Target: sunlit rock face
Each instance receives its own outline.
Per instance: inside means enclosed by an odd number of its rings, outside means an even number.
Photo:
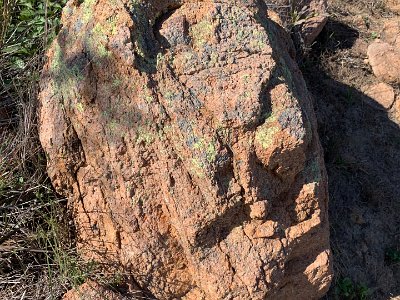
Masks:
[[[293,53],[292,44],[283,31],[267,18],[267,8],[262,1],[165,1],[87,0],[82,3],[70,0],[63,12],[63,27],[47,54],[47,61],[41,80],[40,107],[40,138],[48,158],[48,173],[57,191],[68,197],[79,239],[79,251],[84,258],[120,263],[139,285],[159,299],[319,299],[327,290],[332,278],[327,211],[327,181],[310,98],[301,73],[289,53]]]

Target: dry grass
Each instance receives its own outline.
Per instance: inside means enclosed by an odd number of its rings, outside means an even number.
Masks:
[[[60,0],[46,0],[47,6],[41,6],[42,0],[0,0],[0,221],[0,299],[8,300],[15,299],[58,299],[72,287],[76,287],[90,278],[110,288],[125,289],[120,283],[129,281],[129,276],[116,267],[111,270],[109,265],[105,267],[93,262],[85,262],[77,255],[73,220],[68,215],[66,200],[56,195],[46,174],[46,157],[40,145],[37,128],[37,100],[40,72],[43,64],[45,49],[57,31],[61,8]],[[24,10],[25,18],[19,18]]]
[[[30,33],[30,29],[16,18],[28,1],[4,0],[0,2],[0,128],[0,287],[0,299],[50,299],[57,298],[69,288],[74,282],[79,283],[85,275],[79,269],[73,249],[74,240],[68,228],[68,220],[65,216],[65,200],[57,197],[50,186],[45,170],[46,161],[38,140],[36,110],[37,106],[38,80],[43,60],[43,53],[46,44],[44,30],[39,29],[34,35]],[[28,52],[22,53],[21,46],[24,42],[32,45]]]
[[[399,275],[400,270],[397,263],[388,263],[388,257],[395,262],[399,244],[399,226],[398,215],[399,207],[398,188],[400,180],[399,166],[400,140],[400,127],[394,120],[390,111],[386,110],[362,92],[363,86],[380,81],[374,75],[366,59],[367,47],[378,35],[385,20],[393,16],[384,6],[384,1],[355,0],[350,2],[345,0],[331,0],[329,9],[330,19],[316,43],[303,61],[302,70],[310,91],[316,96],[314,105],[318,121],[320,139],[325,152],[325,160],[329,178],[329,192],[330,198],[329,209],[331,229],[331,244],[334,256],[335,280],[330,291],[325,299],[393,299],[400,294]],[[398,86],[393,85],[395,93],[399,94]]]

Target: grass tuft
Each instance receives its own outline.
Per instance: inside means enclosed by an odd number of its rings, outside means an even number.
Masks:
[[[56,34],[60,26],[59,21],[62,7],[65,1],[11,0],[0,0],[0,167],[0,299],[53,299],[58,298],[73,285],[80,284],[90,272],[89,265],[80,263],[74,247],[73,225],[69,223],[66,211],[66,201],[55,194],[45,171],[46,159],[39,142],[37,128],[37,99],[39,75],[43,63],[44,51]]]

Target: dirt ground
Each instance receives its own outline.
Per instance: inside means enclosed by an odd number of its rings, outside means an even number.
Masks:
[[[367,47],[379,34],[384,20],[395,16],[386,9],[384,1],[364,0],[331,0],[329,10],[330,20],[317,41],[301,61],[301,66],[309,88],[315,99],[315,108],[318,120],[320,137],[325,153],[326,164],[329,176],[331,243],[334,255],[335,281],[326,299],[343,299],[343,289],[349,289],[342,279],[347,277],[352,281],[354,290],[368,288],[366,294],[356,291],[346,299],[362,299],[368,293],[368,299],[400,299],[400,263],[393,259],[393,254],[398,255],[400,248],[400,220],[399,216],[400,200],[400,128],[385,109],[361,92],[361,87],[369,83],[377,82],[366,60]],[[398,96],[400,86],[393,86]]]

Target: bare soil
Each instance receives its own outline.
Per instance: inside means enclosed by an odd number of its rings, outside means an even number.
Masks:
[[[392,118],[388,111],[360,91],[362,86],[378,81],[374,76],[366,60],[367,45],[378,37],[384,21],[396,16],[387,9],[383,1],[372,1],[362,0],[356,1],[332,0],[329,7],[330,20],[315,44],[304,56],[300,63],[309,88],[315,99],[314,105],[318,119],[319,133],[324,150],[329,179],[331,240],[334,256],[334,264],[336,280],[325,299],[342,299],[339,294],[341,278],[349,277],[356,285],[364,285],[368,287],[371,299],[393,299],[400,296],[400,265],[387,258],[388,251],[398,251],[400,247],[400,220],[399,216],[400,200],[399,192],[400,182],[400,127]],[[399,86],[393,86],[397,95],[399,95]]]

